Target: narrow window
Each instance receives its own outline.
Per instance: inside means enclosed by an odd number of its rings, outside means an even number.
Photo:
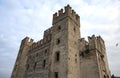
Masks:
[[[37,62],[35,62],[34,67],[34,71],[36,68]]]
[[[27,71],[29,68],[29,64],[27,64]]]
[[[59,61],[60,59],[60,52],[58,52],[60,51],[56,52],[56,61]]]
[[[59,24],[58,29],[59,30],[61,30],[61,26]]]
[[[106,78],[105,74],[104,77],[105,78]]]
[[[76,32],[76,28],[74,27],[73,31],[74,29],[74,32]]]
[[[60,41],[59,37],[56,41],[57,46],[59,43],[60,45]]]
[[[75,57],[77,57],[77,54],[75,54]]]
[[[89,53],[89,49],[88,48],[85,52],[87,55]]]
[[[45,56],[47,53],[47,49],[45,49]]]
[[[54,78],[58,78],[58,72],[54,72]]]
[[[77,59],[75,59],[75,63],[77,63]]]
[[[43,60],[43,68],[45,68],[46,60]]]

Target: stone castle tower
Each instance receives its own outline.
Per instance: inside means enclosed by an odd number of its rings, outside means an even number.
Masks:
[[[34,40],[27,37],[22,40],[20,48],[14,68],[12,73],[11,78],[110,78],[110,73],[109,69],[108,64],[105,47],[104,41],[100,36],[96,37],[93,35],[92,37],[88,37],[88,41],[87,41],[83,38],[81,38],[80,31],[80,18],[72,8],[68,5],[63,9],[59,10],[57,13],[53,14],[53,16],[52,27],[43,32],[45,33],[44,34],[43,39],[37,42],[34,42]]]

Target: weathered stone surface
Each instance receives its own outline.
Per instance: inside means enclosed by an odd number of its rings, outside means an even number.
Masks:
[[[22,41],[18,55],[14,68],[12,73],[11,78],[106,78],[103,76],[109,76],[110,78],[110,71],[108,65],[105,47],[104,41],[100,36],[96,37],[93,35],[92,37],[88,37],[88,41],[87,41],[83,38],[81,38],[80,31],[80,19],[79,15],[77,15],[75,11],[71,9],[72,8],[68,5],[67,5],[64,10],[65,10],[63,13],[63,9],[59,10],[58,13],[53,14],[53,22],[52,24],[53,26],[45,31],[44,34],[43,39],[37,42],[34,42],[32,38],[30,41],[28,37],[27,37],[24,39]]]

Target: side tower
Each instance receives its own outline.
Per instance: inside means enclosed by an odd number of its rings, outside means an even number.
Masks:
[[[79,55],[78,44],[78,39],[80,39],[80,18],[76,13],[74,10],[73,11],[69,5],[68,5],[63,9],[59,10],[57,14],[56,12],[53,16],[53,21],[52,25],[53,23],[52,30],[52,37],[51,52],[51,56],[50,73],[50,78],[79,78],[79,74],[80,70],[79,69],[80,67],[79,62],[79,58],[78,53]]]
[[[25,67],[26,64],[27,56],[26,56],[30,46],[31,46],[33,42],[32,38],[31,40],[27,37],[23,39],[21,43],[18,55],[15,63],[11,77],[12,78],[23,78],[24,73],[26,68],[25,69],[26,65]]]
[[[88,37],[88,42],[83,39],[80,39],[80,46],[79,44],[80,50],[80,66],[81,70],[80,75],[81,73],[81,78],[110,78],[110,72],[109,70],[107,57],[106,52],[105,45],[104,41],[100,36],[96,37],[93,35],[92,37]]]

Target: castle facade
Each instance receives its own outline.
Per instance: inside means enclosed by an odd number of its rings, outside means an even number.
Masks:
[[[44,34],[43,39],[39,40],[38,42],[34,42],[34,40],[27,37],[22,40],[18,55],[15,63],[14,68],[12,73],[11,78],[110,78],[110,72],[109,68],[108,63],[106,52],[105,44],[103,39],[99,36],[92,35],[91,37],[89,36],[87,41],[83,38],[81,38],[80,29],[80,17],[68,4],[65,8],[60,10],[54,14],[53,13],[52,27],[44,31]]]

